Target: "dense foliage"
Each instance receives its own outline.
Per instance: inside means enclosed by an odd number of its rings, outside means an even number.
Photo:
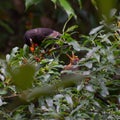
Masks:
[[[89,35],[82,35],[77,39],[73,38],[74,34],[76,34],[77,25],[66,28],[67,25],[72,18],[72,16],[69,17],[65,24],[63,28],[63,32],[60,38],[55,40],[50,38],[49,40],[43,41],[40,47],[36,47],[35,52],[30,52],[28,46],[24,44],[23,48],[18,47],[14,47],[11,51],[11,53],[6,55],[6,59],[4,60],[0,59],[0,119],[15,120],[21,119],[24,120],[29,120],[27,119],[36,120],[42,119],[45,120],[80,120],[95,119],[112,120],[116,120],[120,119],[120,109],[119,111],[120,97],[119,93],[120,87],[120,46],[120,18],[116,14],[117,9],[113,9],[111,12],[109,21],[105,20],[101,21],[98,27],[94,28],[90,31]],[[26,3],[29,8],[29,4],[33,4],[34,2],[30,3]],[[68,4],[68,8],[70,7]]]
[[[0,104],[2,109],[0,110],[1,118],[12,119],[63,119],[90,119],[94,118],[105,119],[119,119],[119,80],[119,72],[120,68],[119,63],[120,54],[119,43],[119,35],[116,31],[119,29],[116,22],[108,26],[104,21],[99,27],[95,28],[91,31],[89,36],[82,36],[82,40],[78,41],[71,38],[70,34],[66,32],[62,35],[60,39],[51,42],[51,40],[46,43],[45,40],[42,44],[47,47],[49,45],[54,43],[59,45],[59,48],[51,48],[51,52],[44,54],[44,51],[38,48],[33,52],[35,53],[30,53],[28,48],[26,45],[22,48],[14,47],[10,54],[6,55],[6,62],[1,60],[1,84],[0,82],[1,90],[1,99]],[[67,58],[66,54],[71,54],[71,50],[80,57],[75,64],[73,64],[69,67],[64,60],[65,59],[60,58],[63,54]],[[79,55],[84,52],[83,56]]]

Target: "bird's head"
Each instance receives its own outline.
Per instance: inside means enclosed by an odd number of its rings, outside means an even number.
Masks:
[[[34,42],[32,38],[25,36],[24,35],[25,44],[26,44],[30,47],[30,51],[33,52],[34,52],[36,46],[38,46],[38,44]]]

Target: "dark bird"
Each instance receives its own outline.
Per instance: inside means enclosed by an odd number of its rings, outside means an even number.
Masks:
[[[56,38],[60,37],[61,34],[58,32],[52,29],[48,28],[36,28],[34,29],[33,29],[26,31],[24,37],[25,43],[29,46],[31,51],[34,51],[34,49],[36,45],[39,46],[44,39],[51,38]]]

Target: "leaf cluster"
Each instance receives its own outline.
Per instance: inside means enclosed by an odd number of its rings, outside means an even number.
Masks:
[[[65,27],[64,27],[62,36],[57,40],[53,40],[43,41],[41,46],[45,46],[43,48],[37,47],[33,53],[30,52],[28,46],[25,45],[21,48],[16,47],[12,49],[11,53],[6,55],[6,61],[0,60],[0,104],[1,108],[0,113],[0,118],[3,119],[53,119],[66,120],[71,119],[75,120],[84,119],[107,119],[111,120],[120,118],[119,106],[120,74],[120,35],[116,31],[120,29],[117,25],[117,21],[110,24],[106,24],[103,20],[98,27],[91,30],[89,36],[81,35],[81,39],[77,40],[72,38],[72,32],[74,32],[76,27],[74,26],[65,30]],[[70,69],[65,69],[69,64],[65,61],[69,59],[67,54],[71,54],[73,53],[78,56],[79,60],[73,64]]]

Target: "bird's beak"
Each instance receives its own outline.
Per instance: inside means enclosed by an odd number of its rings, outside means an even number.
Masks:
[[[33,52],[34,52],[35,48],[34,43],[30,46],[30,51]]]
[[[30,51],[33,52],[35,51],[35,47],[39,46],[37,45],[39,44],[34,43],[30,37],[30,42],[31,46],[30,47]]]
[[[34,52],[35,48],[35,46],[31,38],[30,39],[30,44],[31,42],[30,51],[33,52]]]

